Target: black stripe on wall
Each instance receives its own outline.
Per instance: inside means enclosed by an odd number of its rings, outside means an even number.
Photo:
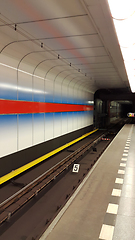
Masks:
[[[17,152],[7,156],[0,158],[0,177],[1,177],[6,174],[38,158],[52,151],[69,142],[93,130],[93,125],[89,125],[91,126],[86,127],[70,133],[64,135],[59,137],[45,142],[34,146]]]

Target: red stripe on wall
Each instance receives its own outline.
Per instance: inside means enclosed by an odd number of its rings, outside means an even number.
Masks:
[[[86,105],[68,104],[51,103],[35,102],[22,101],[8,100],[0,100],[0,114],[14,114],[33,113],[39,113],[58,112],[66,112],[85,111],[89,111],[93,110],[93,106]]]

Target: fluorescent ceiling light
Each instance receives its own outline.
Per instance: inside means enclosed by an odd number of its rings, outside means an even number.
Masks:
[[[134,31],[135,25],[135,0],[108,0],[109,5],[111,12],[113,20],[121,50],[123,57],[126,70],[131,89],[132,92],[135,92],[135,29]]]

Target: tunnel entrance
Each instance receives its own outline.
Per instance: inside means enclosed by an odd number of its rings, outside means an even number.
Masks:
[[[127,118],[127,114],[130,112],[135,112],[135,94],[133,93],[128,93],[130,92],[125,93],[117,90],[112,89],[114,90],[101,89],[96,91],[94,97],[94,125],[95,127],[100,129],[104,129],[108,128],[109,125],[118,119],[123,118]]]

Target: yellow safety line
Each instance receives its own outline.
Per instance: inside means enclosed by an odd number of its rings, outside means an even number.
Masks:
[[[16,176],[27,170],[41,162],[50,157],[61,151],[66,148],[77,142],[90,135],[98,130],[99,129],[97,129],[93,130],[93,131],[83,135],[80,137],[60,147],[46,154],[41,157],[40,157],[25,165],[5,175],[0,178],[0,185]]]

